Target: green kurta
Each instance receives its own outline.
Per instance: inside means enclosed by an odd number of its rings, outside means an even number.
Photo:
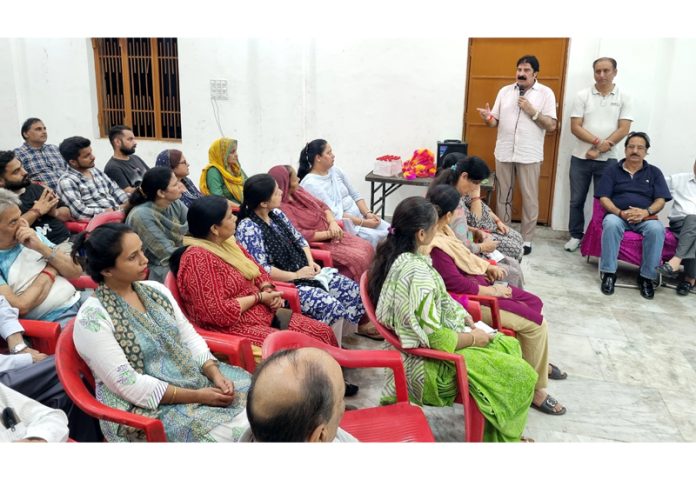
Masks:
[[[519,343],[516,339],[499,334],[485,347],[474,347],[456,350],[458,332],[470,331],[465,322],[469,315],[447,292],[441,277],[432,267],[430,257],[405,252],[395,260],[383,285],[376,311],[379,321],[396,332],[404,348],[424,347],[463,355],[466,360],[470,392],[486,420],[484,441],[519,441],[525,425],[529,408],[533,398],[537,375],[533,369],[522,357]],[[402,354],[407,377],[409,394],[412,401],[421,405],[443,406],[452,405],[457,394],[456,369],[451,363]],[[393,403],[395,396],[393,378],[391,374],[383,394],[382,403]]]

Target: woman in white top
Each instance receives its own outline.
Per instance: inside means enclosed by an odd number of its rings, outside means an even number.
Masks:
[[[300,153],[298,175],[301,180],[300,185],[316,197],[328,205],[335,217],[343,219],[346,231],[367,240],[375,247],[388,233],[389,224],[371,211],[362,197],[352,186],[345,175],[339,168],[334,166],[335,157],[329,144],[324,139],[317,139],[308,143]]]

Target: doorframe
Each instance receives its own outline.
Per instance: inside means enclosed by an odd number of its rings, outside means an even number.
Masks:
[[[555,184],[558,166],[558,156],[560,151],[561,129],[563,126],[563,111],[567,74],[571,37],[560,37],[558,38],[566,41],[565,50],[565,55],[563,56],[562,75],[559,94],[556,98],[557,106],[557,132],[554,149],[556,153],[551,171],[550,188],[548,222],[542,223],[542,225],[549,226],[552,224],[555,193]],[[467,51],[467,67],[463,113],[462,139],[466,142],[467,116],[466,108],[468,104],[469,90],[469,81],[471,74],[471,56],[472,42],[478,38],[489,38],[487,37],[469,37]],[[519,40],[532,37],[518,37]],[[500,37],[511,40],[513,38],[504,37]]]

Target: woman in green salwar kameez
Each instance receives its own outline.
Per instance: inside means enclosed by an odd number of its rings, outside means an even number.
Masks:
[[[424,347],[463,355],[466,360],[470,392],[486,420],[484,441],[499,442],[518,442],[525,426],[537,379],[536,371],[522,358],[519,341],[501,334],[490,335],[474,327],[470,316],[462,306],[450,297],[438,272],[432,268],[430,257],[418,254],[418,248],[430,243],[435,233],[437,214],[434,206],[422,197],[411,197],[402,201],[395,210],[389,235],[378,247],[369,277],[369,290],[379,321],[395,332],[404,348]],[[449,363],[402,354],[407,375],[409,395],[412,401],[421,405],[443,406],[452,405],[457,393],[455,366]],[[393,379],[389,378],[381,401],[388,403],[394,401]]]

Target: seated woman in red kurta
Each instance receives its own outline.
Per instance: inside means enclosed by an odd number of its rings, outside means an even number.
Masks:
[[[330,208],[324,203],[299,186],[299,178],[291,165],[274,166],[268,173],[274,178],[283,194],[280,208],[294,226],[308,242],[325,242],[327,249],[331,252],[332,258],[340,273],[358,282],[361,276],[370,266],[374,253],[374,249],[368,241],[354,235],[344,232],[337,223]]]
[[[210,196],[195,200],[187,212],[189,234],[183,238],[184,249],[177,250],[170,261],[170,266],[176,277],[177,285],[187,318],[204,329],[233,334],[248,338],[257,346],[261,346],[266,336],[280,328],[278,310],[283,304],[281,293],[277,292],[269,276],[235,240],[236,218],[232,212],[232,204],[222,197]],[[338,346],[334,333],[328,325],[300,314],[291,313],[287,329],[301,332],[333,346]]]
[[[498,297],[502,326],[515,330],[522,349],[522,357],[537,371],[538,377],[532,406],[545,413],[555,415],[563,415],[567,409],[546,392],[548,378],[557,379],[564,379],[567,375],[558,368],[548,362],[548,337],[547,326],[542,313],[543,303],[539,297],[514,286],[495,284],[494,280],[501,278],[502,274],[484,260],[471,253],[457,237],[449,225],[454,212],[460,202],[460,195],[456,188],[450,185],[442,184],[429,189],[426,197],[436,208],[439,218],[435,235],[430,245],[430,254],[433,266],[442,277],[448,291],[454,293],[484,295]],[[482,307],[482,315],[485,321],[490,322],[490,310]]]

